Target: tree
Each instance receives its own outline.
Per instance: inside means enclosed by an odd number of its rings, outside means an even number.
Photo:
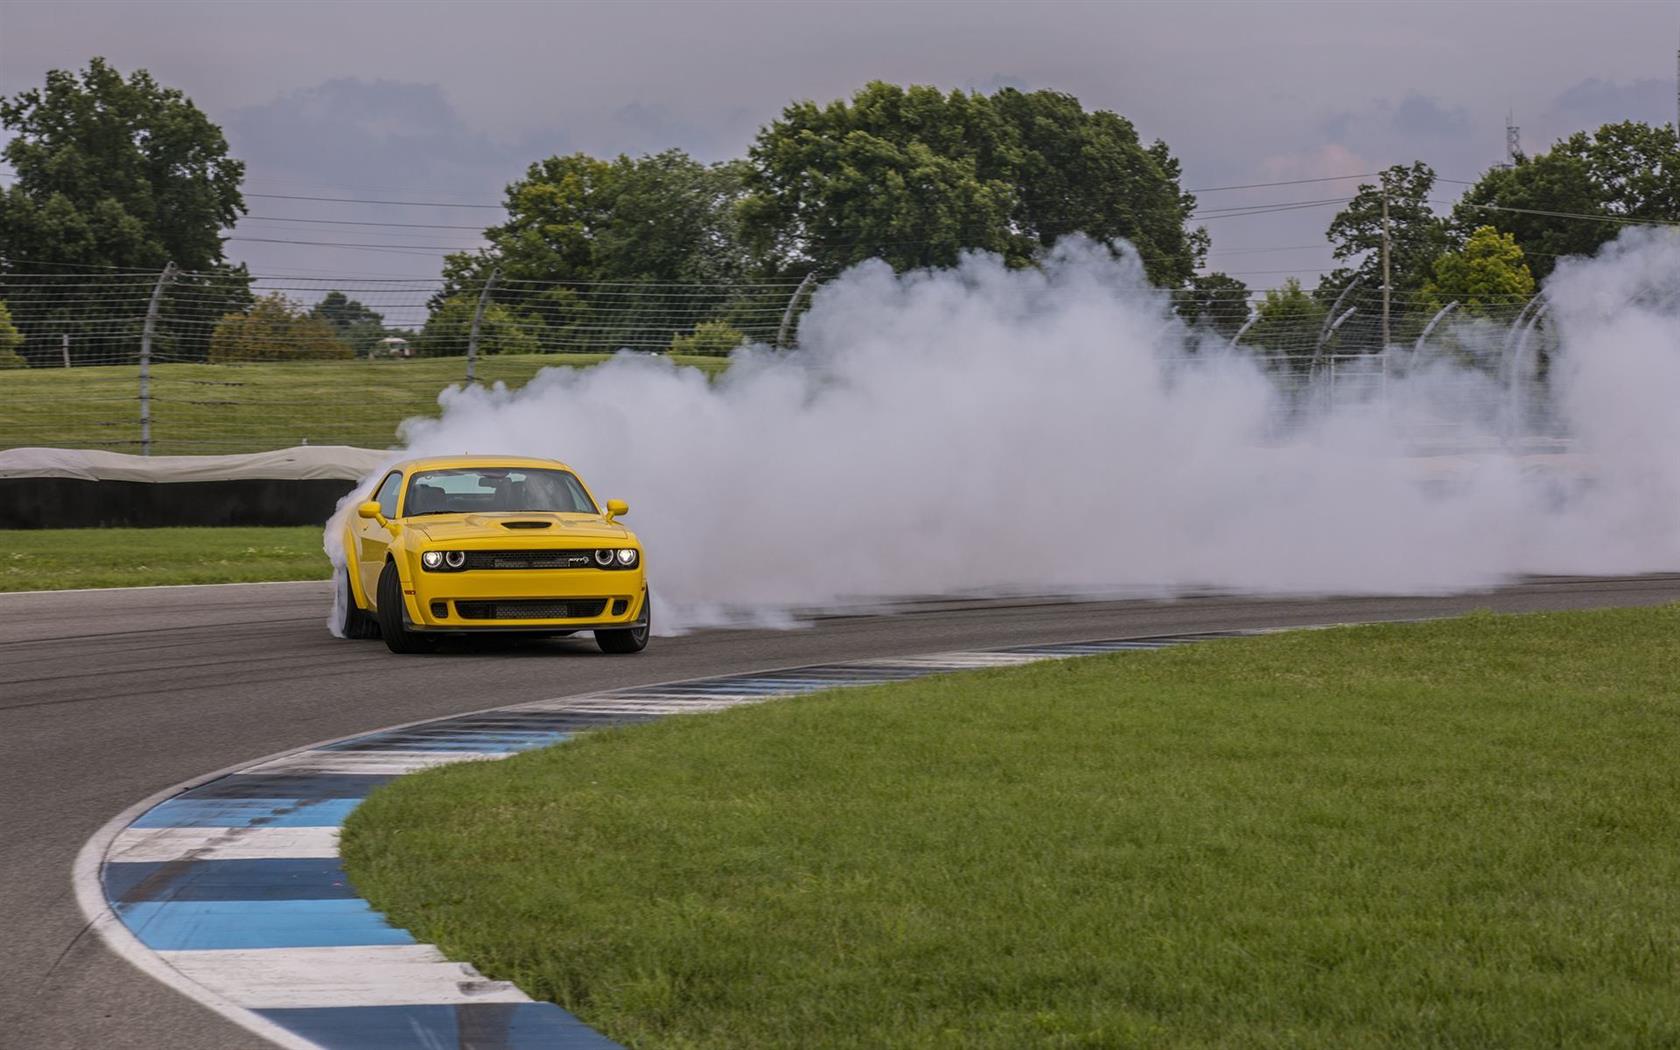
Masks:
[[[477,297],[493,267],[499,272],[491,299],[519,316],[540,349],[610,350],[624,342],[664,346],[675,328],[728,312],[750,265],[737,232],[736,205],[742,193],[744,166],[739,162],[705,165],[676,149],[652,155],[601,160],[581,153],[539,161],[506,190],[507,223],[485,230],[490,246],[480,252],[455,254],[446,258],[443,290],[430,302],[434,312],[450,299]]]
[[[107,269],[158,272],[171,260],[183,270],[213,278],[185,277],[183,284],[202,284],[205,295],[226,295],[212,305],[227,309],[248,300],[248,279],[225,263],[221,232],[246,210],[239,188],[244,165],[228,156],[224,135],[181,91],[161,86],[143,69],[126,78],[99,57],[78,74],[56,69],[47,74],[45,86],[0,100],[0,123],[13,134],[0,153],[16,177],[0,197],[0,285],[26,273],[37,286],[55,280],[40,275]],[[17,320],[29,343],[56,342],[60,331],[132,312],[125,304],[73,304],[33,309]],[[182,329],[175,352],[201,355],[205,342],[201,328],[196,338]],[[97,348],[86,341],[76,341],[72,352]],[[82,278],[55,278],[67,287]]]
[[[1301,358],[1314,353],[1317,338],[1329,309],[1314,296],[1304,291],[1296,278],[1289,278],[1281,289],[1269,289],[1257,309],[1257,319],[1245,337],[1245,343],[1256,345],[1275,355]]]
[[[1242,280],[1218,272],[1197,276],[1190,280],[1188,289],[1177,294],[1176,309],[1188,325],[1205,324],[1227,339],[1232,338],[1249,318],[1249,288]]]
[[[1407,300],[1421,289],[1431,275],[1434,260],[1451,245],[1447,224],[1432,211],[1428,201],[1436,178],[1431,166],[1419,161],[1409,166],[1395,165],[1382,172],[1378,184],[1361,184],[1350,204],[1333,218],[1325,235],[1334,244],[1333,257],[1353,264],[1327,279],[1326,286],[1339,290],[1355,275],[1371,293],[1380,295],[1383,283],[1382,248],[1384,238],[1383,199],[1387,195],[1390,288],[1395,307],[1402,310]]]
[[[1206,230],[1185,231],[1197,201],[1179,187],[1180,166],[1162,140],[1143,147],[1134,126],[1127,119],[1107,110],[1086,112],[1074,95],[1044,90],[1028,93],[1006,87],[989,100],[1015,135],[1019,147],[1003,156],[1017,158],[1012,178],[1017,204],[1012,221],[1045,249],[1066,235],[1081,233],[1103,242],[1124,239],[1137,248],[1154,283],[1175,288],[1191,278],[1207,249]]]
[[[1502,309],[1527,300],[1534,293],[1535,281],[1525,261],[1523,252],[1512,235],[1485,225],[1473,231],[1462,249],[1445,253],[1436,260],[1433,278],[1425,285],[1424,296],[1435,310],[1455,300],[1466,313],[1484,314],[1491,308]]]
[[[417,340],[416,353],[422,356],[447,356],[464,355],[468,351],[472,319],[477,308],[477,296],[454,296],[436,306],[430,314]],[[518,315],[501,303],[487,303],[479,327],[478,353],[483,354],[531,354],[541,351],[537,332],[541,323]]]
[[[1680,146],[1671,127],[1624,121],[1603,126],[1591,133],[1579,132],[1557,143],[1550,151],[1531,158],[1518,156],[1513,167],[1490,169],[1468,190],[1453,211],[1453,225],[1462,238],[1484,224],[1511,235],[1524,252],[1536,280],[1545,280],[1561,257],[1590,254],[1619,234],[1627,220],[1680,221]]]
[[[11,369],[27,367],[27,362],[18,351],[23,342],[23,336],[13,324],[10,312],[5,302],[0,299],[0,369]]]
[[[734,208],[745,172],[739,162],[705,166],[678,149],[636,158],[622,155],[608,162],[582,154],[552,157],[529,166],[525,177],[506,188],[507,222],[485,230],[488,249],[447,256],[445,270],[446,289],[437,301],[480,288],[492,265],[503,281],[548,283],[630,281],[681,283],[723,282],[740,279],[747,265],[734,232]]]
[[[1086,112],[1072,95],[1004,90],[992,96],[872,82],[847,101],[794,103],[760,132],[748,155],[752,169],[741,211],[745,235],[769,267],[784,273],[837,269],[878,257],[899,270],[953,265],[962,251],[976,249],[999,253],[1010,265],[1027,265],[1058,238],[1081,231],[1101,240],[1125,238],[1136,243],[1153,280],[1176,288],[1192,275],[1206,237],[1183,229],[1195,202],[1178,188],[1178,165],[1162,142],[1144,148],[1131,124],[1109,111]]]
[[[259,298],[247,312],[226,314],[216,326],[210,339],[209,360],[213,363],[345,359],[354,356],[351,347],[339,339],[332,325],[308,312],[279,291]]]
[[[359,356],[370,356],[374,349],[387,334],[382,315],[338,290],[328,292],[310,311],[310,315],[331,325],[339,337]]]

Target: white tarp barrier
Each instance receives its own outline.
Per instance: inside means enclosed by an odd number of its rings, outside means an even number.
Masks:
[[[99,450],[24,447],[0,450],[0,478],[61,477],[96,481],[195,482],[259,479],[298,480],[335,479],[358,481],[397,455],[392,451],[343,446],[302,446],[293,448],[238,455],[143,456]]]

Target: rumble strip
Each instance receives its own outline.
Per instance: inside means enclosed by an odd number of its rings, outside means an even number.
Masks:
[[[490,980],[390,924],[350,887],[338,857],[338,833],[349,812],[376,787],[406,773],[457,761],[495,759],[566,740],[578,732],[849,686],[879,684],[941,673],[1170,645],[1252,632],[1221,632],[844,662],[612,690],[425,721],[298,750],[174,786],[118,816],[83,846],[74,874],[79,905],[108,945],[144,971],[282,1047],[369,1050],[373,1048],[602,1050],[618,1046],[554,1004],[534,1001],[508,982]]]

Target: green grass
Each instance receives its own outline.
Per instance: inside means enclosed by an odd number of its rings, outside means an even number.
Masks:
[[[263,363],[232,365],[164,364],[152,367],[152,454],[184,454],[256,451],[302,444],[346,444],[385,449],[396,442],[396,426],[407,417],[438,414],[437,395],[444,387],[464,381],[465,358],[426,358],[406,360]],[[27,446],[106,448],[137,453],[140,439],[137,366],[107,366],[64,369],[41,368],[0,373],[0,448]],[[541,367],[586,367],[608,359],[600,354],[490,356],[479,359],[476,377],[484,383],[525,384]],[[724,358],[673,356],[670,360],[715,374],[728,364]]]
[[[343,850],[353,884],[399,925],[638,1048],[877,1047],[1487,1047],[1680,1046],[1680,607],[1301,632],[867,688],[609,731],[507,760],[433,770],[381,788],[350,817]]]
[[[0,530],[0,592],[95,587],[328,579],[331,569],[323,550],[321,527],[126,528],[30,530]]]

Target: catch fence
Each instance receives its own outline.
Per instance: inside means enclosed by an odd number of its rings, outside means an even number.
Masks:
[[[230,271],[193,272],[0,273],[0,294],[23,337],[21,367],[0,370],[0,449],[25,445],[109,449],[150,454],[248,452],[307,443],[388,447],[404,418],[436,413],[439,391],[463,382],[522,384],[546,365],[590,363],[622,351],[668,354],[716,371],[742,342],[787,348],[797,345],[798,319],[819,287],[819,278],[741,283],[542,282],[506,278],[493,270],[469,281],[259,276]],[[1212,300],[1184,291],[1162,305],[1161,354],[1186,360],[1212,353],[1242,353],[1262,364],[1297,413],[1369,392],[1399,377],[1449,365],[1487,378],[1471,411],[1515,436],[1545,431],[1546,373],[1554,342],[1543,299],[1518,298],[1466,305],[1391,294],[1385,307],[1378,292],[1355,286],[1326,301],[1300,294],[1279,307],[1262,293]]]

